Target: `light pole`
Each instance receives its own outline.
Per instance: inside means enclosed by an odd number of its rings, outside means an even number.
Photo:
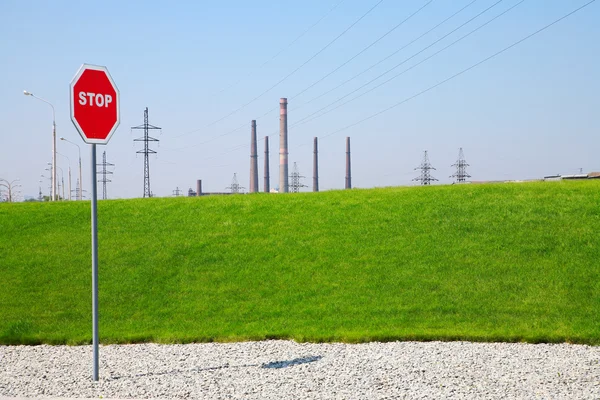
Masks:
[[[82,175],[81,156],[80,147],[76,143],[72,142],[65,138],[60,136],[60,140],[65,141],[74,145],[77,146],[79,155],[79,187],[78,200],[83,200],[82,191],[83,193],[82,186]],[[77,194],[76,197],[77,199]]]
[[[61,156],[66,158],[68,162],[68,191],[69,197],[68,195],[68,200],[71,201],[71,174],[70,159],[65,155],[58,152],[56,153]]]
[[[33,97],[48,104],[52,108],[53,120],[53,135],[52,158],[52,167],[53,165],[52,172],[52,201],[56,200],[56,130],[55,115],[55,111],[54,107],[51,103],[46,100],[36,96],[26,90],[23,90],[24,95]]]

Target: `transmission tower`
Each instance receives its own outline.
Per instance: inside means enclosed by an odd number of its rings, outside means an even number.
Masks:
[[[424,151],[424,155],[423,160],[420,166],[414,169],[417,170],[421,170],[421,175],[418,177],[413,179],[413,181],[421,181],[421,185],[430,185],[432,181],[439,181],[430,175],[430,171],[436,168],[432,167],[429,161],[427,151]]]
[[[302,183],[301,184],[301,179],[306,178],[303,176],[301,176],[298,170],[296,162],[294,162],[293,170],[289,178],[289,192],[293,193],[297,193],[299,192],[301,187],[308,187]]]
[[[173,190],[173,196],[178,197],[182,195],[182,192],[177,186],[175,190]]]
[[[149,136],[149,130],[161,130],[161,128],[153,125],[149,124],[148,119],[148,109],[146,106],[144,113],[144,123],[145,124],[130,128],[133,130],[136,129],[136,130],[143,129],[144,133],[144,136],[140,138],[134,139],[134,141],[140,141],[144,142],[144,148],[135,153],[144,154],[144,192],[143,197],[152,197],[152,193],[150,189],[149,157],[149,154],[156,154],[157,152],[149,148],[149,142],[159,142],[159,140],[155,138]]]
[[[464,158],[463,149],[460,147],[459,152],[458,159],[455,164],[452,165],[452,167],[456,167],[456,173],[450,176],[452,178],[456,178],[455,183],[465,183],[466,179],[472,177],[467,173],[466,169],[469,165]]]
[[[102,199],[107,199],[107,189],[106,184],[112,180],[108,179],[107,180],[107,175],[111,175],[114,173],[112,172],[107,170],[107,166],[111,167],[115,165],[106,161],[106,151],[103,152],[102,163],[96,165],[102,169],[96,173],[102,176],[103,177],[97,181],[103,183],[103,190]]]
[[[235,172],[234,174],[231,185],[230,186],[225,189],[227,189],[231,190],[231,193],[234,194],[242,193],[243,189],[245,189],[244,187],[240,186],[240,185],[237,179],[237,175]]]

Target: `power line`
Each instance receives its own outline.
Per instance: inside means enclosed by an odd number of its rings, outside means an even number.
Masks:
[[[385,0],[379,0],[378,2],[337,36],[294,70],[286,75],[273,85],[248,102],[221,118],[212,122],[205,127],[208,128],[220,122],[243,109],[257,100],[286,80],[323,52],[349,31],[376,8]]]
[[[330,133],[322,137],[322,138],[331,136],[367,121],[410,101],[454,79],[475,68],[500,55],[518,45],[542,32],[595,2],[597,0],[592,0],[587,3],[532,33],[506,47],[501,50],[482,60],[439,82],[415,94],[380,111],[358,121]]]
[[[291,97],[296,98],[327,78],[365,52],[415,16],[433,2],[435,0],[430,0],[414,12],[377,39],[357,53],[352,57],[333,70],[298,93]],[[222,134],[213,137],[203,142],[190,146],[174,149],[176,151],[199,146],[213,141],[219,138],[236,132],[244,128],[247,124],[243,124],[234,129]],[[415,40],[417,40],[460,12],[478,0],[473,0],[473,1],[445,20]],[[279,108],[279,106],[275,106],[256,119],[259,120]],[[174,137],[177,138],[198,131],[199,129]],[[385,59],[370,67],[371,68],[386,60]],[[395,53],[387,57],[388,58],[395,54]],[[355,77],[350,79],[351,80],[358,76],[357,74]],[[407,46],[413,43],[414,41],[407,45]],[[365,72],[364,70],[361,74]]]
[[[594,3],[597,0],[592,0],[580,7],[559,18],[530,34],[486,58],[437,83],[382,110],[346,126],[345,126],[320,137],[323,138],[329,137],[363,123],[408,102],[470,71],[500,55],[527,40],[535,36],[576,13]],[[205,160],[213,159],[249,146],[246,144],[234,147],[218,155],[207,158]],[[267,137],[275,136],[275,132]],[[294,146],[299,147],[304,145]]]
[[[340,105],[321,114],[314,118],[311,117],[326,109],[353,94],[396,69],[425,51],[460,29],[488,11],[500,3],[505,0],[499,0],[478,14],[443,36],[411,56],[374,78],[350,92],[296,122],[293,126],[300,125],[313,120],[327,114],[356,99],[372,91],[386,83],[412,69],[459,42],[477,31],[514,8],[526,0],[522,0],[505,11],[450,44],[417,64],[375,87],[364,93]]]
[[[341,84],[326,92],[293,109],[296,110],[306,105],[339,88],[387,60],[434,30],[479,0],[473,0],[430,29],[386,57],[345,81]],[[294,99],[299,96],[347,64],[381,40],[386,36],[418,13],[434,0],[431,0],[389,31],[338,67],[317,81],[304,89],[290,98]],[[246,125],[245,123],[236,128],[223,134],[217,135],[203,142],[197,144],[172,150],[178,151],[199,146],[236,132],[244,128]],[[503,0],[500,0],[489,8],[484,11],[421,51],[421,52],[434,45],[443,39],[470,22]],[[292,127],[304,123],[304,120],[308,118],[341,100],[339,99],[334,102],[307,116],[290,126]],[[279,108],[279,106],[275,106],[256,119],[259,120]],[[365,86],[363,86],[345,96],[350,95]],[[410,57],[413,58],[420,53],[420,52]],[[374,79],[375,80],[384,75],[385,73]],[[394,67],[398,68],[402,63]],[[410,60],[406,59],[403,63]]]
[[[469,7],[473,4],[479,0],[474,0],[469,3],[442,21],[419,36],[379,61],[366,69],[346,80],[340,84],[333,88],[308,101],[304,103],[299,106],[297,106],[292,110],[296,110],[308,104],[313,102],[330,93],[336,90],[365,73],[384,62],[409,46],[413,44],[445,23]]]
[[[305,30],[287,45],[270,58],[257,67],[254,72],[261,69],[266,65],[275,59],[290,48],[316,26],[332,12],[340,5],[346,0],[342,0],[337,3],[331,8],[322,16],[314,23]],[[232,84],[221,90],[214,95],[210,96],[212,97],[225,91],[239,84],[244,79],[251,77],[253,72],[252,71],[244,77],[246,78],[240,79]]]
[[[292,97],[294,99],[307,91],[352,61],[372,47],[397,29],[416,15],[424,9],[435,0],[430,0],[414,12],[370,44],[357,53],[349,59],[333,70],[301,91]]]

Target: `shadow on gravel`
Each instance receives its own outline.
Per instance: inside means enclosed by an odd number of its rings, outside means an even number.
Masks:
[[[315,362],[321,360],[324,356],[310,356],[306,357],[298,358],[292,360],[278,361],[260,364],[252,364],[234,365],[226,364],[219,366],[200,368],[195,368],[184,370],[172,370],[160,372],[152,372],[137,374],[130,376],[110,376],[109,380],[116,380],[124,378],[139,377],[184,374],[204,371],[225,369],[230,368],[240,368],[259,367],[269,369],[277,369],[291,367],[297,365],[305,364]]]
[[[320,360],[324,357],[320,356],[308,356],[310,357],[297,358],[292,360],[284,361],[277,361],[261,365],[262,368],[266,368],[275,369],[284,368],[293,366],[303,364],[315,362]]]

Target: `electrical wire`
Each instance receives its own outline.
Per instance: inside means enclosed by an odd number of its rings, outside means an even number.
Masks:
[[[378,2],[362,15],[343,31],[332,40],[299,66],[270,87],[249,101],[228,114],[214,121],[206,126],[205,128],[210,127],[224,120],[245,108],[269,92],[289,78],[323,52],[328,48],[349,31],[376,8],[385,0],[379,0]]]
[[[336,90],[343,86],[379,65],[400,52],[409,46],[413,44],[445,23],[469,7],[473,4],[479,0],[474,0],[469,3],[442,21],[419,36],[408,43],[404,45],[395,51],[371,66],[348,79],[343,82],[335,87],[323,93],[300,105],[293,108],[294,111],[300,109],[306,105],[311,103]]]
[[[380,111],[360,120],[321,137],[322,138],[326,138],[360,124],[393,109],[414,99],[470,71],[502,54],[544,31],[576,13],[594,3],[597,0],[592,0],[570,12],[528,35],[486,58],[437,83],[415,94]]]
[[[314,98],[300,106],[292,109],[296,110],[310,103],[335,90],[377,66],[439,27],[479,0],[473,0],[439,23],[408,43],[386,57],[345,81],[341,84],[330,90]],[[359,56],[384,38],[416,15],[431,3],[434,0],[431,0],[417,10],[391,29],[377,39],[369,45],[364,48],[358,53],[329,73],[290,98],[294,99],[325,79]],[[222,134],[216,135],[205,141],[190,146],[186,146],[175,149],[166,149],[169,151],[179,151],[197,147],[211,142],[220,138],[237,132],[247,126],[247,122],[236,128]],[[264,113],[255,120],[259,120],[278,109],[279,104]],[[174,137],[177,138],[201,130],[202,128]],[[292,127],[301,122],[302,120],[295,123]],[[304,118],[307,118],[315,114],[314,113]],[[317,113],[323,110],[318,110]]]
[[[349,59],[333,70],[298,93],[291,97],[295,99],[313,87],[339,70],[365,52],[386,37],[408,21],[432,3],[435,0],[430,0],[403,20],[374,41]]]
[[[244,77],[224,88],[209,97],[213,97],[222,93],[228,90],[237,85],[244,80],[252,76],[252,74],[261,69],[269,63],[274,60],[280,55],[286,51],[290,48],[323,20],[340,5],[346,0],[342,0],[337,3],[331,8],[322,16],[314,23],[305,30],[298,36],[287,45],[280,50],[274,55],[270,58],[265,61]]]
[[[462,75],[493,59],[533,37],[539,34],[576,13],[587,7],[597,0],[592,0],[537,30],[497,52],[449,77],[415,94],[380,111],[353,123],[319,137],[321,139],[327,138],[372,119],[429,92]],[[219,155],[220,156],[250,146],[248,144],[242,145]],[[296,148],[308,145],[305,143],[294,147]],[[269,134],[269,137],[274,136]]]
[[[367,86],[391,72],[417,56],[430,48],[446,38],[482,15],[505,0],[499,0],[476,15],[454,29],[447,33],[424,48],[415,53],[371,80],[332,102],[296,122],[293,126],[296,126],[306,122],[313,116],[337,103]],[[325,115],[326,113],[321,114]]]
[[[430,0],[415,11],[367,46],[333,70],[298,93],[291,97],[296,98],[339,70],[365,52],[400,27],[411,19],[433,2],[435,0]],[[217,135],[203,142],[192,145],[171,150],[177,151],[185,149],[197,147],[211,142],[215,140],[236,132],[248,125],[245,122],[244,124],[234,129],[222,134]],[[280,107],[277,105],[260,116],[255,120],[260,120],[272,112],[278,109]],[[478,0],[474,0],[463,8],[459,12],[473,3]],[[336,8],[341,3],[340,1],[331,11]],[[177,138],[186,135],[186,134],[175,136]]]

